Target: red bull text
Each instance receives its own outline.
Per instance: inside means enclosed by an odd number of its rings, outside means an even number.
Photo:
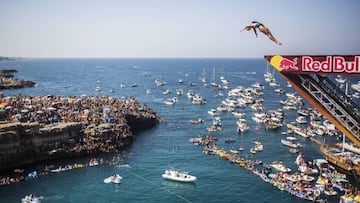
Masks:
[[[340,56],[327,56],[325,61],[319,61],[315,60],[311,57],[307,56],[303,56],[305,57],[302,57],[302,68],[301,70],[305,72],[313,72],[334,73],[355,73],[359,74],[360,72],[360,64],[359,62],[360,56],[355,56],[353,60],[351,61],[347,60],[346,61],[344,57]]]
[[[272,62],[272,65],[280,71],[293,74],[336,74],[347,75],[360,76],[360,55],[304,55],[287,55],[283,56],[277,55],[272,56],[264,56],[270,62]]]

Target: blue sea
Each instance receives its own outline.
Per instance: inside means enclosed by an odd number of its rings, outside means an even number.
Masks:
[[[203,148],[192,144],[189,139],[199,134],[217,136],[217,145],[228,150],[234,147],[245,146],[244,154],[250,159],[259,159],[266,163],[281,160],[294,171],[296,154],[289,153],[289,148],[282,145],[280,141],[283,137],[280,131],[287,130],[285,126],[280,130],[270,131],[252,121],[252,110],[249,106],[241,110],[247,114],[246,118],[251,129],[247,132],[239,135],[236,130],[236,118],[228,112],[220,114],[224,130],[209,134],[206,127],[212,123],[212,118],[207,111],[218,106],[226,97],[228,90],[223,90],[225,97],[216,97],[217,92],[211,87],[205,88],[199,78],[204,72],[208,82],[213,75],[220,84],[220,75],[231,81],[229,90],[238,86],[250,87],[254,82],[259,82],[265,86],[263,98],[266,110],[274,110],[282,107],[279,101],[287,97],[283,94],[276,93],[264,80],[263,74],[269,66],[264,58],[257,59],[26,59],[14,61],[0,61],[0,69],[16,69],[15,78],[35,81],[38,85],[33,88],[6,90],[1,91],[6,95],[57,95],[66,96],[71,95],[80,96],[109,95],[115,97],[133,97],[156,110],[159,116],[166,121],[152,129],[136,134],[134,143],[117,154],[101,155],[102,159],[109,160],[114,156],[121,156],[124,166],[100,165],[40,176],[35,179],[0,187],[0,202],[20,202],[23,197],[31,193],[43,197],[42,202],[145,202],[150,203],[173,202],[307,202],[278,189],[241,167],[217,156],[206,155],[202,153]],[[160,175],[170,167],[185,170],[199,178],[195,184],[185,184],[164,180]],[[208,102],[204,105],[194,105],[185,95],[179,96],[175,94],[175,88],[183,88],[185,94],[190,89],[206,98]],[[300,151],[313,158],[322,158],[317,144],[303,138],[298,137],[303,146]],[[122,183],[118,185],[106,184],[102,180],[114,173],[119,173],[123,178]],[[72,163],[87,163],[92,156],[78,159],[55,161],[48,163],[57,166]],[[251,155],[249,151],[255,139],[260,139],[264,145],[264,151]],[[295,92],[279,74],[275,72],[276,80],[286,92]],[[285,122],[295,121],[297,111],[285,110]],[[178,103],[172,106],[164,105],[164,99],[178,96]],[[200,117],[205,120],[204,124],[192,125],[189,120]],[[155,83],[156,78],[166,81],[166,85],[158,87]],[[228,138],[235,138],[235,142],[228,144],[224,142]],[[39,170],[45,166],[40,164],[33,166],[34,170]],[[167,95],[162,94],[164,89],[169,89],[173,92]],[[193,86],[188,86],[189,81],[197,84]],[[183,84],[178,83],[179,79],[184,80]],[[151,89],[151,94],[146,93],[147,89]],[[136,82],[138,87],[131,87]],[[339,201],[333,197],[332,202]]]

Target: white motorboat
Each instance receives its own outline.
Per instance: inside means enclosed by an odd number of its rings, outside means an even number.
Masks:
[[[163,178],[170,180],[182,182],[193,182],[197,180],[197,177],[192,175],[189,175],[188,172],[184,171],[178,171],[172,168],[172,169],[165,170],[165,173],[163,174],[162,175]]]
[[[167,105],[175,105],[173,104],[177,103],[177,98],[175,97],[171,98],[168,98],[164,100],[164,103]]]
[[[215,116],[219,114],[217,113],[216,109],[210,109],[208,112],[208,114],[212,115],[210,116]]]
[[[151,89],[147,89],[146,93],[149,94],[153,93],[152,92]]]
[[[104,179],[104,183],[109,183],[120,184],[122,179],[122,177],[118,174],[113,174],[113,175]]]
[[[237,131],[240,132],[244,132],[249,130],[250,128],[246,122],[246,121],[245,119],[241,119],[241,118],[236,122],[237,126]]]
[[[294,148],[296,148],[300,146],[298,143],[296,143],[297,138],[293,137],[286,137],[286,139],[281,139],[281,143],[284,145]]]
[[[307,122],[306,118],[303,116],[299,116],[296,118],[296,122],[300,124],[306,124]]]
[[[263,145],[260,141],[256,140],[254,143],[255,143],[254,148],[255,151],[263,151]]]
[[[22,198],[21,202],[24,203],[41,203],[40,198],[35,196],[36,195],[31,194],[29,195],[28,195],[23,198]]]
[[[195,104],[206,104],[207,102],[207,100],[203,97],[197,94],[195,94],[192,98],[192,103]]]
[[[303,137],[306,138],[310,137],[311,133],[311,131],[309,131],[306,129],[301,128],[297,127],[294,128],[294,133]]]
[[[231,113],[235,116],[240,118],[244,118],[246,115],[247,114],[242,112],[236,111],[232,111]]]
[[[274,90],[275,92],[280,93],[285,93],[285,91],[283,89],[279,88],[278,88]]]
[[[167,90],[163,90],[162,94],[166,95],[172,92],[170,89],[165,89]]]
[[[283,163],[274,163],[270,165],[272,167],[277,170],[285,173],[290,172],[291,172],[291,169],[286,167]]]

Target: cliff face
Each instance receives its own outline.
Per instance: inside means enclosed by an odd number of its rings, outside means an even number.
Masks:
[[[6,123],[0,124],[0,170],[21,167],[22,165],[60,158],[79,156],[83,156],[89,154],[115,151],[133,142],[133,133],[153,127],[158,123],[157,117],[148,117],[129,115],[126,118],[126,124],[110,124],[92,125],[84,127],[82,123],[77,122],[69,123],[62,123],[46,125],[40,124],[36,122],[30,123]]]
[[[79,123],[71,123],[59,124],[55,126],[42,126],[38,123],[10,123],[8,124],[0,124],[0,169],[10,168],[22,165],[36,162],[50,159],[55,157],[50,156],[50,149],[58,148],[55,145],[62,143],[70,144],[74,139],[79,139],[81,136],[80,132],[83,126]]]
[[[159,122],[158,118],[154,117],[143,117],[135,115],[128,115],[125,117],[130,128],[130,131],[134,133],[144,130],[149,129],[156,126]]]

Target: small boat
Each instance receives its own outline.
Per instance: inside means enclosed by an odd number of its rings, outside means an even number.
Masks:
[[[197,179],[197,177],[192,175],[189,175],[188,172],[184,171],[178,171],[172,168],[164,171],[166,172],[163,174],[162,175],[163,178],[170,180],[181,182],[195,182]]]
[[[301,144],[296,143],[297,138],[293,137],[286,137],[286,139],[281,139],[281,143],[284,145],[294,148],[298,148],[300,145]]]
[[[306,118],[303,116],[299,116],[296,118],[296,122],[300,124],[306,124],[307,122]]]
[[[197,124],[202,123],[205,121],[201,118],[197,118],[199,119],[192,119],[189,121],[193,124]]]
[[[257,141],[255,143],[254,150],[257,151],[263,151],[263,144],[261,142]]]
[[[243,145],[242,147],[241,145],[239,148],[239,151],[243,151],[244,149]]]
[[[253,147],[251,148],[250,149],[250,153],[255,154],[256,152],[255,148]]]
[[[234,154],[238,154],[238,151],[233,148],[229,151]]]
[[[244,118],[246,115],[247,114],[242,112],[236,111],[232,111],[231,113],[235,116],[240,118]]]
[[[282,172],[286,173],[287,172],[291,172],[291,169],[286,167],[282,162],[273,162],[270,166],[275,169]]]
[[[177,98],[175,97],[173,98],[168,98],[164,100],[164,103],[167,105],[175,105],[173,104],[177,103]]]
[[[104,183],[109,183],[120,184],[122,179],[122,177],[118,174],[113,174],[113,175],[104,179]]]
[[[242,133],[248,131],[250,128],[246,122],[246,120],[241,118],[236,122],[237,126],[237,131]]]
[[[29,195],[28,195],[23,198],[22,198],[21,202],[24,203],[41,203],[40,198],[35,196],[36,195],[31,194]]]
[[[290,153],[294,153],[294,154],[299,152],[299,150],[295,148],[290,148],[289,151]]]
[[[258,139],[254,141],[254,145],[255,143],[254,147],[252,147],[253,150],[257,152],[259,151],[263,151],[263,143],[262,145],[261,141],[259,141]]]
[[[283,89],[279,88],[278,88],[274,90],[275,92],[280,93],[285,93],[285,91]]]
[[[184,90],[180,88],[181,89],[176,89],[176,94],[180,96],[184,94]]]
[[[219,126],[209,125],[207,128],[208,132],[215,132],[220,131],[223,129]]]
[[[217,113],[216,109],[210,109],[208,112],[208,114],[212,115],[210,116],[215,116],[219,114]]]

